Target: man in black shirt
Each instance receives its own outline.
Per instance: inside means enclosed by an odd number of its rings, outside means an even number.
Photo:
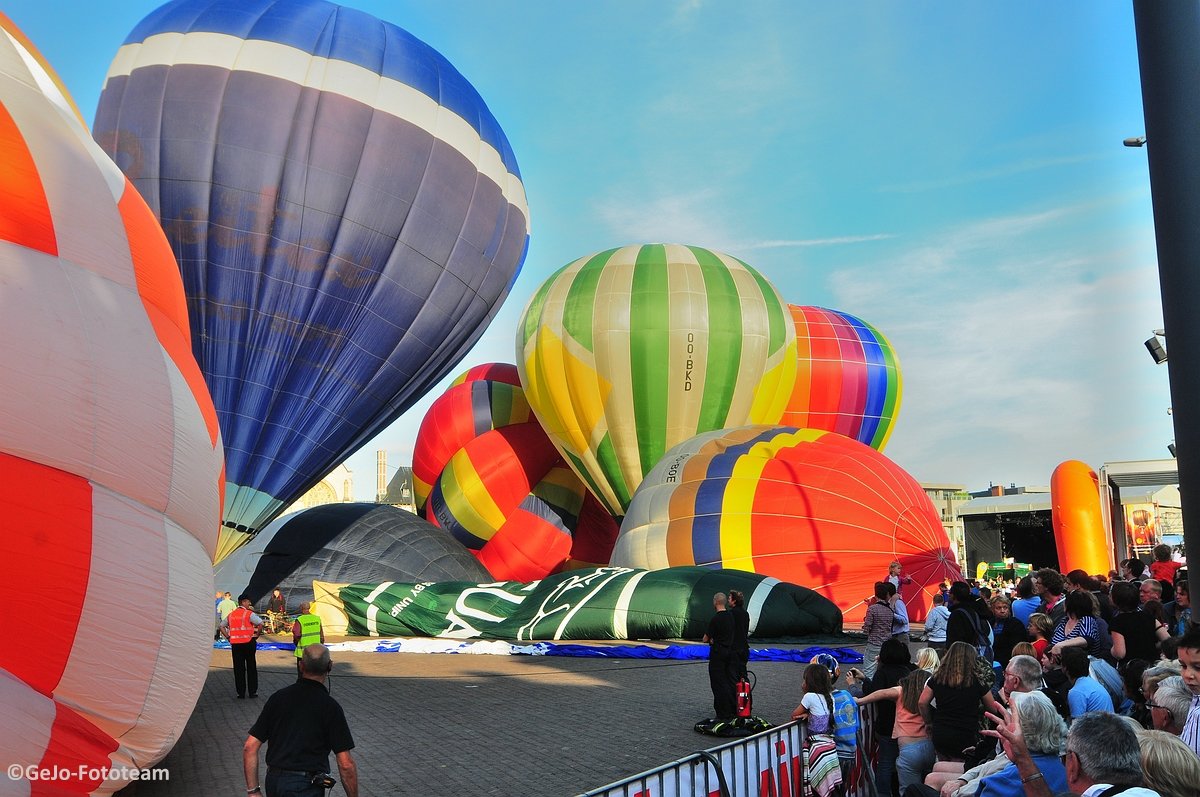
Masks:
[[[258,754],[263,742],[267,743],[266,797],[323,797],[325,789],[318,778],[329,773],[328,753],[334,752],[344,789],[348,797],[358,797],[357,769],[350,752],[354,744],[342,707],[329,695],[325,687],[326,678],[332,667],[329,651],[323,644],[313,644],[305,647],[300,661],[302,678],[294,684],[279,690],[269,698],[257,720],[251,728],[243,749],[243,760],[248,796],[262,795],[258,777]]]
[[[745,600],[742,592],[735,590],[730,590],[728,594],[728,610],[733,616],[735,620],[735,628],[732,646],[732,659],[734,667],[734,681],[748,677],[747,671],[749,654],[748,639],[750,620],[749,614],[745,608]]]
[[[951,613],[947,622],[946,645],[950,646],[957,641],[963,641],[977,648],[988,643],[988,631],[994,618],[992,613],[981,599],[971,594],[970,586],[963,581],[956,581],[951,586],[949,592]]]
[[[704,642],[710,644],[710,651],[708,668],[711,688],[713,693],[716,718],[720,720],[733,719],[736,714],[736,680],[733,674],[735,665],[733,647],[736,629],[736,621],[733,614],[727,610],[726,594],[718,592],[714,596],[713,602],[715,613],[703,638]]]

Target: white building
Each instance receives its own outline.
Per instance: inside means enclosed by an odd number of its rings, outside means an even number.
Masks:
[[[343,463],[337,467],[314,486],[299,499],[280,514],[286,514],[320,505],[343,502],[354,502],[353,472]]]

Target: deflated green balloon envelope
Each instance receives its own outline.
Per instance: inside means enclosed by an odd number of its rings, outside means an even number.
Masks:
[[[656,571],[618,567],[604,567],[564,572],[530,583],[512,581],[481,584],[458,582],[425,583],[353,584],[342,588],[339,593],[348,615],[350,635],[419,636],[464,639],[528,640],[679,639],[701,638],[713,614],[713,595],[718,592],[741,591],[751,618],[750,636],[762,638],[841,633],[842,613],[830,600],[807,588],[745,571],[680,566]]]

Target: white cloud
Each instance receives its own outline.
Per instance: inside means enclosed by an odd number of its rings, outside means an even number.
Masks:
[[[889,337],[900,358],[904,382],[903,404],[888,453],[921,480],[962,482],[976,489],[993,479],[1046,485],[1055,464],[1077,457],[1097,466],[1106,460],[1158,456],[1170,433],[1162,409],[1168,401],[1165,373],[1156,372],[1141,346],[1144,333],[1161,317],[1154,268],[1121,261],[1108,234],[1058,236],[1059,229],[1095,219],[1096,204],[982,220],[932,236],[885,262],[873,262],[837,271],[829,281],[839,309],[865,318]]]
[[[1093,154],[1042,158],[1027,158],[999,165],[992,168],[958,173],[952,176],[892,185],[881,186],[878,191],[886,193],[915,193],[968,185],[983,181],[1002,178],[1038,170],[1098,160],[1112,156],[1108,155]]]
[[[714,190],[701,190],[684,194],[664,195],[642,199],[627,197],[607,201],[597,205],[597,215],[610,230],[613,240],[631,243],[654,242],[681,243],[704,246],[731,253],[758,250],[838,246],[891,239],[896,237],[889,233],[877,233],[801,239],[776,239],[748,240],[731,232],[724,204],[725,198]]]
[[[598,217],[611,232],[613,241],[627,243],[644,243],[655,242],[691,244],[726,250],[733,238],[720,212],[720,197],[715,190],[699,190],[688,193],[642,197],[626,195],[599,203],[596,209]]]
[[[797,248],[840,245],[892,239],[896,236],[889,234],[868,234],[866,235],[843,236],[823,238],[792,240],[768,240],[739,244],[738,248],[742,250],[753,250],[787,248]]]

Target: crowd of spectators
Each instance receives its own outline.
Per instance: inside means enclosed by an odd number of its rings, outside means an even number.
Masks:
[[[1013,583],[947,583],[935,598],[925,626],[926,649],[918,651],[919,666],[912,663],[900,635],[884,634],[896,603],[888,583],[877,584],[878,607],[868,611],[869,659],[848,677],[848,688],[862,692],[861,703],[877,703],[880,754],[875,773],[878,797],[1006,797],[1056,795],[1150,797],[1200,796],[1200,625],[1192,625],[1186,569],[1171,559],[1171,548],[1160,545],[1150,568],[1136,558],[1121,562],[1120,571],[1099,575],[1042,568]]]

